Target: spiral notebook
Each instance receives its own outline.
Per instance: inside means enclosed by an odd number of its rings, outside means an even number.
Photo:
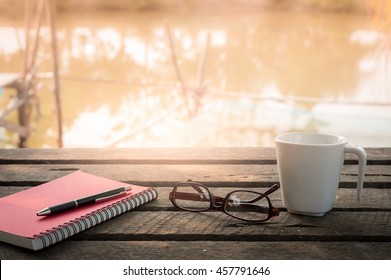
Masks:
[[[8,196],[0,198],[0,241],[6,242],[19,246],[34,250],[39,250],[54,244],[94,226],[131,210],[157,198],[157,191],[153,188],[127,184],[93,175],[81,171],[77,171],[68,175],[18,193]],[[68,201],[106,191],[115,188],[120,187],[125,185],[133,188],[123,196],[106,200],[102,202],[81,207],[57,214],[48,216],[36,216],[37,211],[49,206],[59,204]]]

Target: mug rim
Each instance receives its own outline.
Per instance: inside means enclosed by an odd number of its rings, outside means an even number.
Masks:
[[[339,135],[323,133],[309,132],[286,132],[288,133],[283,133],[276,136],[275,138],[275,142],[280,143],[290,144],[292,145],[311,146],[315,146],[319,147],[326,146],[333,146],[344,145],[348,143],[348,142],[347,138]],[[332,137],[336,139],[335,143],[302,143],[294,141],[291,141],[287,139],[283,139],[283,138],[288,136],[292,136],[293,135],[306,135],[306,136],[310,135],[315,136]]]

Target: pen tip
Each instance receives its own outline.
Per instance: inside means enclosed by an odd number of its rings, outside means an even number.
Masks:
[[[129,191],[133,188],[131,186],[124,186],[125,191]]]
[[[44,208],[46,209],[41,210],[36,213],[37,216],[46,216],[50,214],[51,212],[49,208]]]

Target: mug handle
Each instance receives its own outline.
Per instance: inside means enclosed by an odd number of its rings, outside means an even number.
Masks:
[[[357,185],[357,200],[361,200],[365,173],[366,165],[367,154],[365,150],[361,147],[348,144],[347,144],[344,149],[345,154],[346,153],[352,153],[358,156],[359,162],[358,180]]]

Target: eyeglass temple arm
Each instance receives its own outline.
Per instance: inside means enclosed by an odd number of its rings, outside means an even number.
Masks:
[[[268,195],[274,192],[279,189],[279,185],[277,184],[273,184],[264,194],[264,195]],[[221,204],[224,202],[224,198],[222,197],[214,196],[214,202],[220,204]],[[203,193],[202,189],[197,186],[193,186],[194,189],[197,190],[200,194],[204,194]],[[255,202],[262,198],[263,197],[260,197],[252,201],[247,201],[250,202]],[[188,194],[190,196],[188,197],[193,196],[194,198],[198,195],[194,194]],[[189,179],[188,182],[193,182],[193,181]],[[197,198],[199,199],[193,199],[194,200],[199,200],[200,197]],[[188,195],[186,194],[188,193],[183,193],[183,195]],[[170,192],[170,196],[171,198],[171,194]],[[180,197],[175,196],[178,198]],[[185,197],[182,198],[185,199]],[[203,200],[205,200],[204,198]],[[208,200],[207,198],[206,200]]]
[[[203,190],[198,186],[191,186],[201,195],[197,198],[199,199],[194,199],[192,200],[199,201],[209,201],[209,199],[205,197]],[[216,204],[221,205],[224,203],[224,198],[222,197],[217,196],[213,196],[213,204],[216,205]],[[197,197],[197,194],[188,194],[191,195],[195,198]],[[187,180],[191,182],[193,181],[189,180]],[[186,195],[186,193],[183,194]]]
[[[277,184],[275,184],[271,186],[264,194],[264,195],[268,195],[274,192],[279,189],[279,185]]]
[[[258,205],[254,205],[253,203],[258,201],[264,197],[264,196],[261,195],[256,198],[252,200],[243,202],[240,203],[239,207],[244,209],[249,210],[256,212],[268,213],[270,210],[270,208],[273,212],[273,215],[278,215],[279,213],[278,209],[274,208],[271,204],[270,207],[263,207]],[[264,194],[266,196],[274,192],[279,189],[279,185],[277,184],[275,184],[271,186]]]
[[[268,213],[270,208],[269,206],[266,207],[258,205],[255,205],[250,202],[251,203],[245,203],[241,202],[237,205],[234,205],[235,208],[241,209],[254,212]],[[235,202],[233,201],[231,202],[228,203],[230,204],[234,204]]]
[[[279,189],[279,185],[277,184],[275,184],[271,186],[264,194],[266,196],[274,192]],[[222,203],[224,202],[224,198],[216,196],[214,196],[214,198],[215,202],[223,204]],[[263,198],[264,197],[260,196],[259,197],[253,200],[249,201],[246,202],[248,203],[253,203]]]
[[[270,209],[269,207],[264,207],[257,205],[252,204],[252,202],[255,202],[259,200],[260,199],[255,199],[257,200],[247,203],[239,203],[241,204],[235,207],[240,208],[248,211],[265,213],[269,213]],[[214,196],[214,206],[218,206],[223,204],[224,202],[224,198]]]
[[[262,194],[265,196],[266,196],[274,192],[278,189],[279,189],[279,185],[277,184],[275,184],[269,188],[265,193]],[[244,202],[247,203],[253,203],[258,201],[264,197],[262,196],[258,196],[258,197],[252,200],[246,201]]]
[[[192,193],[176,192],[170,192],[169,197],[172,200],[174,197],[174,193],[175,195],[175,199],[189,200],[196,201],[209,201],[209,200],[206,196],[201,193],[201,194]]]
[[[196,201],[209,201],[209,199],[204,195],[203,194],[203,193],[200,188],[199,190],[196,190],[200,193],[199,194],[191,193],[175,192],[175,198],[178,199],[182,199]],[[279,188],[279,184],[275,184],[269,188],[264,194],[265,195],[271,194]],[[214,196],[214,202],[220,204],[224,203],[224,198],[216,196]],[[247,203],[253,203],[264,197],[260,196],[259,197],[250,201],[247,201]],[[171,191],[169,196],[171,200],[173,197],[173,192],[172,193]],[[248,205],[250,207],[254,205]]]

